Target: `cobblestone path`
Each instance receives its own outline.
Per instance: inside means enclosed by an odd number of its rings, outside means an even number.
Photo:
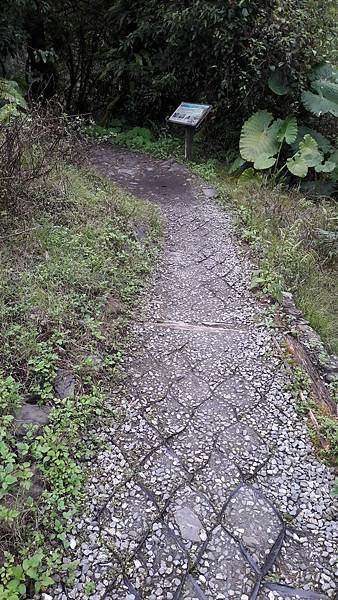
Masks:
[[[306,429],[287,386],[287,379],[271,338],[274,334],[265,324],[268,305],[260,303],[250,290],[251,265],[233,235],[230,217],[212,201],[212,191],[179,165],[103,146],[92,149],[92,161],[107,175],[132,192],[159,204],[165,220],[166,240],[160,263],[131,325],[131,348],[124,364],[125,381],[113,394],[125,412],[120,423],[102,425],[98,432],[104,444],[92,467],[88,488],[88,510],[77,523],[70,558],[79,558],[80,565],[74,587],[56,591],[55,599],[84,598],[115,600],[221,600],[321,599],[334,597],[334,513],[330,491],[333,474],[316,459]]]

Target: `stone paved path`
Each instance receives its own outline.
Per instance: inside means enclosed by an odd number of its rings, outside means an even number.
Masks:
[[[71,557],[81,560],[75,586],[55,593],[55,599],[86,598],[92,580],[96,585],[90,598],[112,600],[237,600],[310,599],[334,598],[334,511],[329,491],[334,476],[316,459],[302,420],[298,415],[272,337],[273,333],[263,324],[269,305],[260,303],[250,291],[251,265],[234,238],[230,217],[208,197],[213,194],[181,166],[106,146],[93,148],[91,158],[101,171],[132,192],[159,205],[166,222],[166,242],[161,261],[131,325],[131,350],[124,364],[125,377],[122,386],[114,392],[114,402],[123,407],[123,416],[118,424],[102,426],[98,433],[104,443],[93,467],[88,485],[88,510],[78,522]]]

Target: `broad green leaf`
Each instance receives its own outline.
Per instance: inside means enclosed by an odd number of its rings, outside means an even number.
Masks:
[[[306,109],[319,116],[330,112],[333,116],[338,116],[338,72],[337,68],[332,66],[327,63],[325,63],[314,68],[310,74],[309,79],[310,77],[312,91],[307,90],[302,93],[302,101]]]
[[[16,117],[20,114],[16,107],[16,105],[12,104],[6,104],[0,108],[0,123],[7,123],[12,117]]]
[[[306,176],[308,172],[308,166],[306,162],[299,152],[295,156],[287,160],[287,167],[290,172],[294,175],[302,178]]]
[[[274,70],[276,71],[273,71],[269,78],[268,83],[269,88],[276,94],[279,95],[286,95],[289,91],[290,88],[288,87],[287,82],[282,72],[278,69]]]
[[[16,593],[20,590],[18,590],[20,584],[19,583],[16,579],[12,579],[7,583],[6,590],[9,592]],[[11,599],[9,600],[12,600],[12,596],[8,596],[6,597]],[[13,596],[13,599],[16,599],[16,596]]]
[[[263,153],[258,157],[257,157],[254,163],[254,169],[261,170],[267,169],[274,165],[276,161],[276,158],[272,157],[265,153]]]
[[[5,476],[4,482],[8,487],[16,482],[17,482],[17,477],[9,474]]]
[[[21,565],[17,565],[12,568],[12,570],[13,576],[18,580],[20,581],[25,579],[25,576]]]
[[[282,123],[279,130],[277,134],[277,139],[281,144],[285,140],[289,144],[294,143],[297,137],[298,131],[297,120],[293,115],[289,115]]]
[[[335,116],[338,116],[338,105],[328,100],[321,95],[314,94],[309,91],[304,91],[302,94],[302,101],[306,109],[310,112],[318,116],[328,113],[330,113]]]
[[[328,173],[333,171],[336,167],[335,163],[332,161],[328,160],[321,164],[315,166],[315,171],[318,173],[322,172],[324,173]]]
[[[41,562],[43,557],[43,554],[40,550],[34,554],[31,558],[27,559],[24,560],[22,564],[24,570],[27,575],[34,579],[36,575],[36,570],[38,566],[39,566]]]
[[[338,71],[336,67],[334,67],[329,63],[321,63],[312,68],[311,73],[310,71],[309,79],[312,81],[324,78],[329,79],[338,80]]]
[[[332,102],[336,105],[338,105],[338,83],[331,82],[326,80],[321,79],[316,81],[312,83],[312,88],[328,100]]]
[[[262,180],[262,176],[258,173],[251,167],[244,170],[238,180],[239,183],[244,185],[249,184],[253,184],[259,187],[261,186]]]
[[[297,140],[291,145],[295,153],[299,150],[299,143],[303,140],[304,136],[308,134],[315,139],[317,143],[320,150],[325,154],[331,151],[332,147],[331,142],[327,138],[317,131],[305,126],[301,126],[298,130]]]
[[[244,165],[246,161],[240,156],[238,157],[228,165],[227,172],[230,175],[234,174]]]
[[[277,131],[280,129],[281,120],[273,121],[273,115],[266,110],[257,112],[245,122],[242,128],[240,139],[240,152],[243,159],[253,162],[263,153],[271,157],[275,155],[278,152],[279,146],[277,139]]]
[[[45,574],[44,574],[41,580],[42,587],[45,589],[55,584],[55,580],[51,577]]]
[[[40,577],[39,576],[37,569],[31,566],[26,569],[25,568],[25,572],[27,576],[28,577],[34,580],[36,580]]]
[[[308,167],[313,167],[321,163],[323,159],[323,154],[319,151],[317,141],[309,135],[305,135],[303,141],[299,145],[299,152],[301,156],[305,161]]]

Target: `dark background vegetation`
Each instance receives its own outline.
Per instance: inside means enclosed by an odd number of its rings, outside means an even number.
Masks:
[[[335,40],[335,0],[299,0],[173,0],[169,2],[154,0],[3,0],[0,16],[0,69],[4,78],[19,77],[30,86],[31,94],[57,98],[68,113],[91,113],[106,126],[114,117],[125,117],[130,124],[163,124],[173,108],[182,100],[209,102],[215,109],[208,129],[214,138],[228,141],[237,140],[242,121],[259,108],[267,108],[281,115],[298,109],[299,90],[310,67],[326,58],[332,59]],[[279,97],[268,93],[267,79],[274,68],[284,69],[292,83],[292,97]]]

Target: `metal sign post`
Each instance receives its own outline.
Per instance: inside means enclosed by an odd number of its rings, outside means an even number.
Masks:
[[[205,118],[212,108],[212,105],[207,105],[195,104],[183,102],[179,106],[171,116],[168,122],[179,124],[185,126],[185,160],[192,160],[193,137],[195,131]]]
[[[185,159],[189,161],[192,160],[193,140],[194,132],[194,128],[190,126],[186,126],[185,129]]]

